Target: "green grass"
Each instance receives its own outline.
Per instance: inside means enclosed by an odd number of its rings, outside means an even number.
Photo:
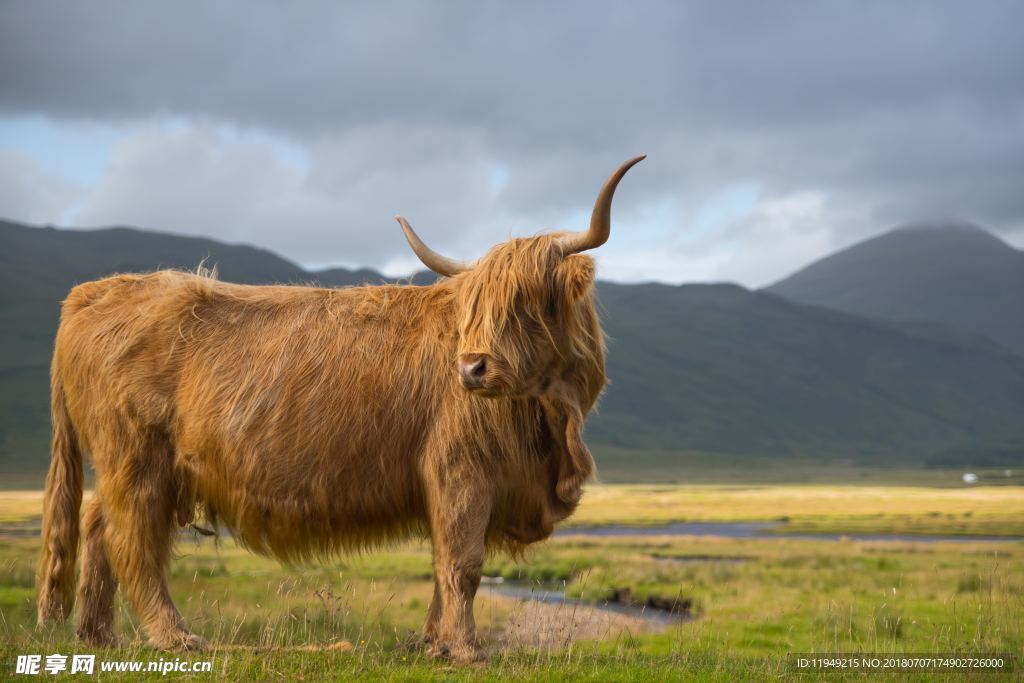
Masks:
[[[167,654],[148,649],[130,611],[119,600],[118,627],[129,643],[122,649],[97,653],[107,660],[212,659],[215,673],[235,680],[334,680],[364,677],[391,680],[735,680],[792,678],[784,655],[789,652],[980,652],[1024,655],[1024,542],[930,543],[728,539],[674,537],[593,538],[565,536],[535,546],[518,562],[497,554],[486,561],[485,575],[557,584],[570,594],[598,602],[625,588],[638,600],[679,598],[690,601],[694,619],[659,630],[630,623],[629,628],[613,627],[590,637],[537,647],[515,639],[509,626],[523,610],[519,602],[483,591],[476,604],[478,627],[493,657],[488,665],[464,668],[426,660],[416,640],[431,592],[429,549],[425,543],[412,542],[319,566],[290,569],[224,542],[180,541],[170,571],[171,591],[191,626],[215,645],[211,654]],[[786,505],[826,517],[834,513],[836,491],[857,510],[875,499],[923,519],[937,502],[970,512],[969,521],[991,514],[1019,515],[1020,491],[1003,488],[910,491],[898,488],[768,487],[745,492],[748,509]],[[94,652],[76,643],[68,625],[45,634],[34,631],[33,567],[38,553],[37,538],[0,538],[0,667],[11,673],[16,654]],[[739,490],[717,487],[676,492],[668,487],[606,487],[593,490],[588,515],[607,508],[619,509],[622,521],[633,521],[652,507],[651,495],[664,496],[659,506],[686,513],[689,505],[715,511],[724,519],[738,514]],[[582,608],[551,606],[531,629],[571,625]],[[0,514],[34,514],[24,496],[8,502],[0,497]],[[296,650],[341,641],[354,645],[350,652]],[[919,676],[949,681],[955,676]]]
[[[599,542],[558,540],[529,555],[524,565],[534,573],[562,574],[567,566],[579,568],[568,581],[568,592],[599,600],[614,588],[628,586],[637,596],[681,594],[693,600],[699,618],[659,633],[617,634],[604,640],[579,642],[568,648],[533,650],[503,644],[498,626],[516,606],[485,594],[478,599],[477,617],[494,656],[487,667],[466,670],[426,660],[414,643],[429,596],[430,582],[421,577],[428,549],[414,544],[343,565],[291,571],[227,545],[217,554],[209,542],[180,553],[171,572],[172,590],[191,625],[221,648],[208,655],[173,655],[192,660],[213,657],[215,670],[235,678],[299,680],[368,675],[393,679],[556,679],[560,678],[654,680],[690,673],[704,678],[786,676],[784,653],[800,651],[923,652],[1022,652],[1024,615],[1024,544],[918,545],[692,539],[615,540]],[[34,540],[2,543],[0,609],[7,664],[14,654],[89,651],[74,643],[67,628],[40,635],[32,631],[31,563],[37,550]],[[144,648],[129,611],[120,606],[120,628],[135,644],[102,654],[108,659],[154,660],[171,656]],[[651,556],[709,554],[750,556],[747,563],[669,566]],[[343,638],[356,646],[350,653],[288,651],[290,647],[330,643]],[[486,573],[508,573],[507,559],[491,558]],[[386,579],[376,576],[385,562],[394,568]]]
[[[746,658],[696,651],[669,656],[650,656],[625,648],[617,654],[572,652],[560,654],[511,653],[495,658],[486,666],[458,667],[432,661],[417,653],[371,650],[350,654],[315,652],[217,652],[211,655],[182,657],[190,661],[213,659],[212,674],[108,674],[95,676],[100,680],[211,680],[211,676],[228,680],[275,680],[298,681],[334,680],[440,681],[496,681],[525,680],[558,683],[565,681],[728,681],[745,680],[752,676],[785,680],[791,675],[784,660],[773,658]],[[142,649],[100,651],[97,659],[117,660],[158,661],[161,655]],[[21,651],[17,646],[0,644],[0,661],[9,662]],[[64,655],[79,652],[70,646],[59,649]]]

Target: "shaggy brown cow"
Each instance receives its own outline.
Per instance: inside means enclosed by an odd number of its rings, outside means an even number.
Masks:
[[[445,277],[432,286],[373,286],[338,289],[286,286],[242,286],[218,282],[212,277],[173,271],[116,276],[76,286],[64,302],[52,365],[52,460],[47,480],[39,578],[38,614],[41,625],[63,619],[72,608],[83,479],[82,452],[90,456],[96,475],[96,493],[85,512],[77,632],[89,644],[114,642],[114,593],[119,582],[155,647],[203,648],[205,641],[189,631],[170,597],[165,574],[176,523],[188,524],[197,505],[251,549],[289,560],[323,557],[413,533],[429,534],[433,544],[434,594],[423,632],[431,654],[468,662],[486,657],[476,639],[472,607],[487,546],[515,549],[550,536],[555,523],[571,514],[595,465],[581,437],[582,422],[605,385],[603,339],[593,299],[594,260],[577,252],[601,246],[609,237],[611,200],[617,183],[639,157],[621,166],[600,190],[588,232],[545,234],[500,244],[473,265],[447,259],[426,248],[402,217],[398,219],[412,248],[427,266]]]

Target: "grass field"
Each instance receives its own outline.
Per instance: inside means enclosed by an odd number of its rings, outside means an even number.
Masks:
[[[213,642],[214,651],[203,654],[162,653],[147,648],[127,608],[119,607],[119,627],[129,644],[120,649],[95,653],[105,660],[213,660],[213,674],[191,674],[206,681],[213,675],[256,680],[336,680],[362,676],[399,680],[543,680],[789,679],[786,652],[1001,653],[1024,656],[1024,543],[852,541],[670,537],[590,537],[566,535],[536,546],[519,563],[498,555],[489,559],[484,574],[539,591],[563,590],[581,603],[547,604],[520,601],[483,588],[477,600],[477,621],[493,659],[485,666],[462,668],[426,660],[415,642],[431,593],[429,551],[425,543],[412,542],[322,566],[283,569],[276,561],[252,555],[230,542],[182,538],[171,567],[172,593],[192,627]],[[1020,533],[1024,525],[1024,491],[1020,487],[938,488],[855,486],[637,486],[593,486],[574,522],[647,524],[667,520],[787,519],[798,527],[838,531],[883,530],[943,533]],[[39,513],[39,492],[0,494],[0,583],[0,646],[5,676],[13,673],[16,654],[82,653],[67,627],[42,635],[34,630],[33,571],[39,543],[30,530]],[[627,592],[634,600],[679,605],[680,621],[612,613],[590,607]],[[956,679],[955,675],[922,676],[939,680]],[[352,647],[328,649],[340,640]],[[116,681],[118,673],[96,676]]]
[[[622,485],[593,487],[569,523],[577,526],[609,523],[652,524],[673,521],[787,520],[787,529],[795,531],[1007,535],[1024,536],[1024,488],[1013,486],[990,486],[947,488],[930,488],[906,486],[794,485],[736,485],[687,486],[659,485]]]

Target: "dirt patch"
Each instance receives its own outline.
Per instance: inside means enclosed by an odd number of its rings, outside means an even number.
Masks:
[[[503,630],[498,636],[502,649],[534,648],[547,649],[561,648],[578,641],[605,639],[616,639],[638,634],[658,632],[667,628],[668,624],[655,622],[639,617],[611,612],[584,605],[574,604],[552,604],[535,601],[519,601],[505,622]]]
[[[353,644],[346,640],[340,640],[332,643],[321,645],[307,645],[294,648],[299,651],[312,652],[325,652],[329,651],[340,652],[350,652],[354,650]]]

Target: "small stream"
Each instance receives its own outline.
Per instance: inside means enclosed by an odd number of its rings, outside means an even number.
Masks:
[[[845,539],[865,541],[892,541],[928,543],[941,542],[1016,542],[1024,540],[1021,536],[900,534],[872,533],[833,533],[785,532],[786,523],[779,521],[761,522],[673,522],[659,525],[641,526],[619,525],[615,524],[560,528],[555,531],[556,536],[595,536],[599,537],[624,536],[713,536],[737,539],[792,539],[837,541]]]
[[[690,612],[690,602],[686,600],[678,605],[676,611],[642,604],[626,604],[621,602],[607,601],[594,602],[568,597],[564,590],[564,584],[557,582],[542,584],[525,581],[504,581],[499,577],[484,577],[480,589],[492,594],[523,601],[530,601],[565,606],[570,609],[578,606],[618,614],[639,618],[665,626],[693,620],[697,617]]]
[[[657,525],[635,526],[613,524],[584,527],[569,527],[556,530],[555,535],[563,537],[574,536],[609,537],[687,536],[769,540],[773,539],[887,541],[929,543],[944,542],[1021,542],[1024,536],[895,534],[875,533],[818,533],[786,531],[786,521],[759,521],[754,522],[675,522]],[[498,577],[485,577],[480,589],[492,594],[524,601],[532,601],[566,606],[570,608],[577,606],[636,617],[661,625],[671,625],[698,618],[690,612],[690,602],[685,600],[677,604],[664,604],[665,600],[648,604],[638,602],[627,592],[608,601],[591,602],[569,597],[565,593],[563,584],[557,582],[541,584],[525,581],[504,581]],[[756,559],[748,556],[727,556],[697,555],[687,556],[651,555],[654,560],[671,564],[744,563]]]

